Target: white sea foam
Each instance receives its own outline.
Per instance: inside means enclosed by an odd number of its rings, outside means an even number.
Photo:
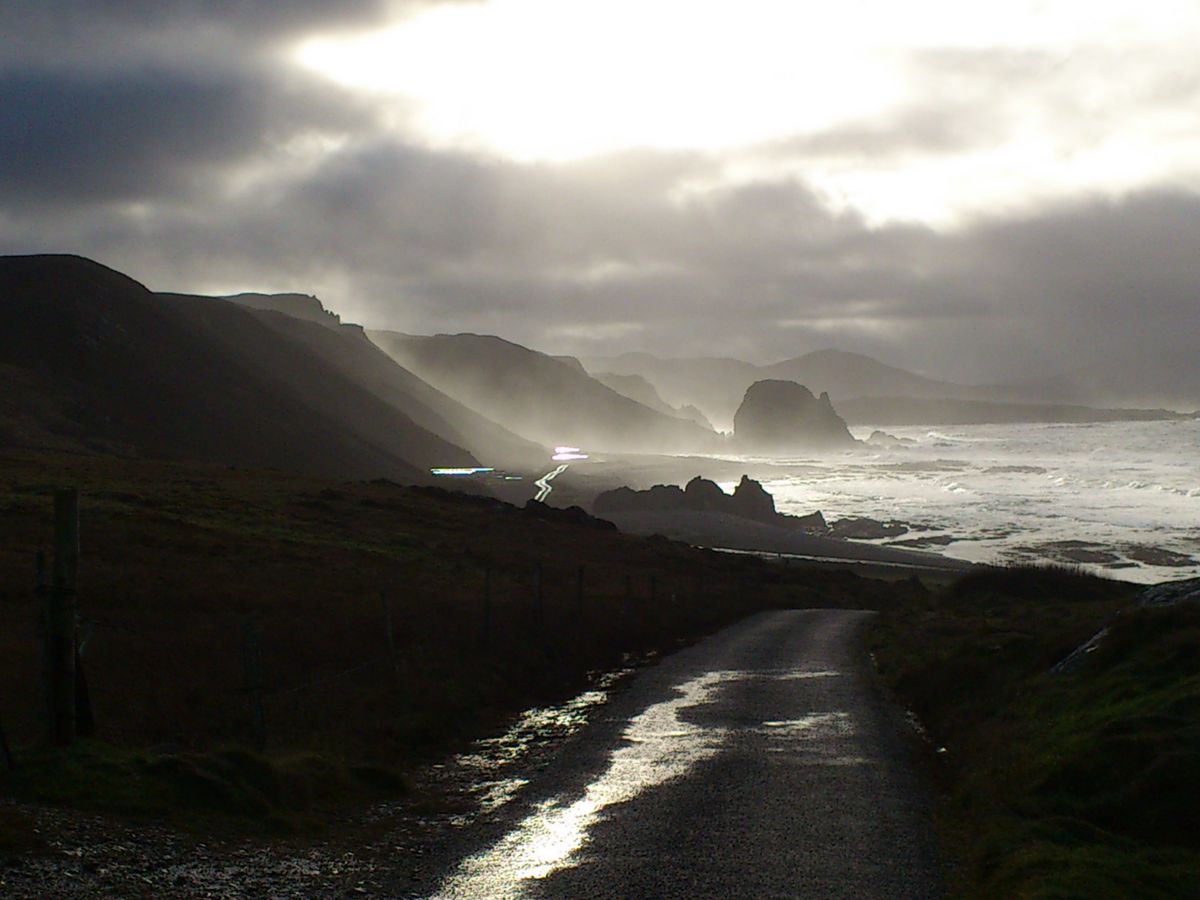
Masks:
[[[950,544],[930,548],[977,561],[1063,560],[1062,549],[1048,546],[1063,541],[1081,542],[1114,558],[1104,569],[1118,578],[1147,582],[1200,575],[1200,421],[1108,423],[1077,425],[1005,425],[885,429],[915,442],[895,449],[868,448],[827,458],[797,460],[792,470],[764,482],[782,512],[804,514],[820,508],[828,520],[857,515],[906,521],[927,529],[910,533],[905,539],[944,536],[955,538]],[[1193,565],[1164,567],[1135,560],[1129,548],[1155,547],[1195,558]],[[854,427],[855,436],[865,439],[874,427]]]

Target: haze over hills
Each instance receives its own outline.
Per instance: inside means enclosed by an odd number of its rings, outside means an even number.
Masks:
[[[384,477],[411,482],[428,481],[430,465],[476,465],[472,453],[431,432],[339,371],[303,344],[266,325],[252,310],[210,299],[155,295],[128,277],[92,261],[72,256],[0,257],[0,310],[6,326],[0,330],[0,438],[13,445],[86,448],[171,458],[189,458],[252,467],[271,467],[346,478]]]
[[[327,312],[317,298],[304,295],[243,295],[226,298],[198,298],[218,301],[227,299],[240,304],[243,297],[254,296],[254,315],[267,326],[305,347],[329,366],[409,417],[421,427],[467,450],[484,465],[521,469],[540,465],[551,454],[548,449],[513,433],[434,388],[401,366],[368,338],[361,326],[341,323],[335,314]]]
[[[1069,404],[1047,403],[1015,403],[937,398],[891,397],[866,397],[839,403],[839,410],[850,423],[883,426],[924,425],[1008,424],[1027,423],[1087,423],[1133,421],[1156,421],[1193,418],[1193,414],[1161,409],[1141,409],[1133,408],[1111,409]]]
[[[1114,357],[1104,362],[1066,373],[1050,380],[1017,385],[1016,389],[1030,395],[1050,398],[1055,402],[1093,406],[1106,405],[1143,407],[1164,405],[1177,410],[1200,410],[1200,362],[1194,349],[1155,348],[1151,351]]]
[[[730,429],[734,413],[744,397],[746,389],[758,378],[758,366],[737,359],[709,357],[668,359],[641,352],[632,352],[610,357],[585,357],[580,360],[588,372],[603,372],[621,375],[639,375],[652,384],[665,402],[676,407],[690,405],[697,407],[717,428]]]
[[[692,422],[662,414],[620,394],[568,363],[494,336],[472,334],[415,336],[393,332],[369,331],[368,336],[405,367],[439,389],[527,437],[550,444],[565,444],[615,452],[667,452],[715,450],[721,443],[718,435]]]
[[[1131,374],[1123,393],[1116,390],[1123,382],[1115,374],[1106,382],[1097,376],[1094,389],[1087,389],[1089,376],[1026,385],[963,385],[928,378],[855,353],[826,349],[765,366],[724,358],[663,359],[642,352],[583,359],[588,371],[609,371],[641,376],[653,384],[668,403],[697,405],[718,427],[728,428],[747,387],[756,380],[771,379],[794,381],[817,393],[828,393],[838,410],[852,423],[893,424],[965,424],[991,422],[1093,421],[1170,417],[1161,410],[1116,410],[1084,406],[1088,402],[1118,402],[1122,397],[1147,403],[1167,401],[1166,386],[1142,376],[1143,389],[1132,388],[1139,381]],[[1193,395],[1176,386],[1175,409],[1193,409],[1200,405],[1200,388]],[[1145,389],[1157,383],[1157,390]]]
[[[684,406],[677,409],[664,402],[653,385],[640,375],[625,375],[599,372],[592,375],[598,381],[615,391],[665,415],[689,420],[705,428],[711,429],[712,425],[699,409],[693,406]]]

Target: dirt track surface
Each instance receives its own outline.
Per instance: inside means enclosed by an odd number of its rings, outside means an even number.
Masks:
[[[638,674],[628,689],[607,704],[592,723],[571,739],[538,777],[494,818],[462,833],[462,858],[429,893],[457,898],[540,897],[931,897],[940,895],[939,871],[930,824],[930,796],[912,767],[912,742],[899,714],[879,695],[855,637],[867,613],[842,610],[803,610],[757,615]]]

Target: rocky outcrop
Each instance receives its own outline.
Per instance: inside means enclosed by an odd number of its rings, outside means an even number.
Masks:
[[[730,511],[744,518],[770,522],[778,517],[772,495],[765,490],[760,483],[744,475],[730,498]]]
[[[823,534],[827,529],[825,519],[819,511],[810,515],[798,517],[776,512],[773,497],[756,481],[744,475],[732,495],[725,493],[715,482],[699,477],[694,478],[682,489],[674,485],[657,485],[645,491],[637,491],[624,487],[602,493],[593,502],[593,512],[598,515],[638,512],[716,512],[773,526]]]
[[[830,527],[831,536],[849,539],[870,540],[902,536],[908,532],[910,528],[902,523],[893,521],[884,522],[866,517],[851,517],[835,521]]]
[[[869,445],[889,449],[896,449],[916,443],[912,438],[901,438],[881,430],[874,430],[865,442]]]
[[[729,505],[730,497],[716,483],[698,476],[688,482],[684,489],[684,494],[687,508],[691,509],[721,511],[725,511]]]
[[[836,449],[852,446],[857,443],[850,433],[845,422],[834,409],[826,392],[817,397],[804,386],[791,381],[763,380],[751,385],[734,417],[734,436],[738,445],[748,451],[766,453],[784,453]]]
[[[251,309],[281,312],[290,316],[323,325],[328,328],[335,329],[342,325],[339,315],[326,309],[316,296],[293,293],[272,294],[248,293],[229,295],[220,298]]]

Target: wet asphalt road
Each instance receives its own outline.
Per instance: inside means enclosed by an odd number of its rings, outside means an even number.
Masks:
[[[939,867],[932,834],[930,793],[912,767],[913,743],[899,713],[879,695],[856,635],[867,613],[837,609],[762,613],[644,670],[493,818],[464,834],[459,860],[432,891],[437,897],[538,897],[689,898],[712,897],[931,897],[940,895]]]

